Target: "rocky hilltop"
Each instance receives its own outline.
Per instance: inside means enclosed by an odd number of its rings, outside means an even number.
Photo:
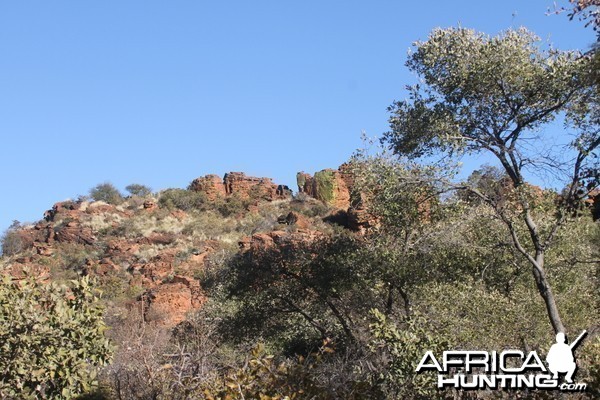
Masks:
[[[194,179],[186,189],[171,189],[147,196],[130,196],[118,205],[86,199],[59,202],[46,212],[43,219],[33,224],[17,227],[9,232],[19,249],[4,258],[2,270],[15,276],[21,276],[26,272],[35,274],[41,279],[63,279],[77,274],[92,275],[98,279],[107,299],[141,309],[146,320],[152,320],[168,326],[173,326],[184,320],[188,312],[200,308],[206,299],[199,280],[219,258],[283,245],[310,241],[331,230],[333,223],[364,233],[373,224],[360,200],[352,204],[353,182],[350,166],[342,165],[338,170],[328,169],[311,174],[298,172],[298,196],[293,197],[289,186],[273,183],[271,179],[248,176],[241,172],[229,172],[222,179],[216,175],[208,175]]]

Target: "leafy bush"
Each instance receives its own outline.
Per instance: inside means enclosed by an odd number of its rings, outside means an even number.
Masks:
[[[125,189],[133,196],[143,197],[147,197],[151,195],[152,191],[152,189],[147,186],[139,184],[131,184],[125,187]]]
[[[88,391],[95,385],[96,367],[106,364],[110,359],[111,348],[103,333],[105,326],[102,319],[102,311],[98,304],[98,299],[93,290],[87,277],[80,280],[72,281],[69,287],[55,283],[48,284],[31,277],[18,281],[6,275],[0,283],[0,398],[38,399],[70,399],[77,395]]]
[[[374,349],[385,352],[389,359],[383,378],[384,383],[393,398],[433,398],[439,396],[436,387],[436,376],[426,373],[415,375],[415,362],[418,362],[426,351],[440,352],[446,347],[445,343],[429,329],[426,319],[422,316],[414,315],[404,319],[405,329],[400,329],[378,310],[374,309],[372,315],[375,321],[370,326],[375,339],[372,344]]]
[[[2,255],[6,256],[10,256],[15,254],[21,251],[23,247],[23,243],[21,238],[16,231],[16,230],[20,228],[21,226],[20,222],[15,220],[7,230],[3,234],[0,238],[0,243],[2,250]]]
[[[124,200],[122,195],[110,182],[107,182],[99,184],[90,190],[90,196],[93,200],[98,201],[103,201],[110,204],[116,205],[121,204]]]
[[[247,209],[250,204],[250,200],[241,198],[241,197],[234,193],[234,194],[228,197],[223,201],[216,204],[216,209],[220,212],[222,216],[226,217],[239,215],[244,213]]]
[[[322,171],[316,172],[314,176],[314,179],[316,183],[316,192],[318,195],[319,200],[321,200],[326,203],[329,204],[335,201],[336,185],[335,178],[332,170],[323,170]]]
[[[184,189],[167,189],[160,194],[159,203],[161,207],[172,209],[179,209],[185,211],[189,211],[194,209],[199,210],[205,210],[207,206],[207,201],[206,197],[203,193]]]

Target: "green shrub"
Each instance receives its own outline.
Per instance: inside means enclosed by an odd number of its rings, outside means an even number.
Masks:
[[[314,180],[316,185],[316,192],[318,199],[324,202],[329,204],[335,201],[335,189],[336,189],[334,173],[332,170],[321,170],[323,171],[316,172],[314,176]]]
[[[375,351],[382,351],[389,361],[383,372],[383,384],[389,393],[393,394],[390,398],[434,398],[440,395],[436,389],[436,376],[428,373],[415,374],[415,362],[419,360],[427,350],[437,353],[447,347],[446,343],[431,331],[424,316],[417,314],[404,319],[404,328],[400,329],[380,311],[373,309],[372,314],[374,321],[370,326],[374,339],[371,345]]]
[[[122,195],[110,182],[107,182],[99,184],[90,190],[90,196],[93,200],[98,201],[103,201],[109,204],[117,205],[122,203],[124,200]]]
[[[111,348],[103,333],[105,326],[102,319],[102,310],[87,277],[79,280],[72,281],[69,287],[55,283],[45,283],[33,277],[18,281],[6,275],[0,283],[0,398],[39,399],[70,399],[77,395],[90,391],[95,384],[96,368],[107,363],[111,353]]]
[[[216,204],[216,207],[223,217],[236,216],[245,213],[251,201],[248,199],[244,199],[234,193],[234,194],[228,197],[223,201]]]
[[[199,192],[183,189],[167,189],[160,194],[159,201],[159,206],[170,209],[179,209],[184,211],[197,210],[205,210],[207,207],[207,200],[205,194]]]
[[[152,191],[152,189],[147,186],[139,184],[131,184],[125,187],[125,189],[133,196],[143,197],[147,197],[151,195]]]
[[[6,256],[10,256],[20,252],[23,247],[23,242],[17,231],[21,226],[19,221],[15,220],[7,230],[3,234],[0,238],[0,243],[2,250],[2,255]]]

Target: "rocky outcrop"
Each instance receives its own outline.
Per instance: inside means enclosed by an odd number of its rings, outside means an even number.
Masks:
[[[358,232],[365,233],[370,229],[378,226],[378,221],[373,215],[368,212],[368,203],[362,194],[358,192],[354,187],[354,178],[351,164],[345,163],[340,166],[337,170],[329,169],[325,169],[315,173],[313,176],[304,172],[298,172],[297,177],[298,191],[319,200],[330,206],[334,209],[329,216],[325,218],[326,221],[336,223]]]
[[[285,185],[278,185],[272,182],[271,178],[260,178],[245,175],[243,172],[229,172],[221,179],[215,175],[208,175],[196,179],[189,185],[188,189],[203,193],[205,194],[208,200],[213,200],[227,196],[234,195],[238,196],[243,199],[263,200],[270,201],[286,199],[291,198],[292,191]]]
[[[63,202],[59,202],[54,204],[52,208],[44,213],[44,218],[47,222],[51,222],[55,221],[57,215],[60,214],[62,218],[77,218],[81,209],[86,209],[82,202],[65,201]]]
[[[44,220],[30,226],[18,226],[14,231],[22,250],[8,260],[2,271],[17,275],[23,267],[32,267],[42,279],[62,278],[60,269],[66,266],[65,260],[69,261],[68,267],[80,273],[95,276],[107,293],[117,296],[131,296],[138,307],[143,308],[145,318],[170,327],[184,320],[187,313],[200,308],[206,298],[196,277],[217,260],[220,250],[228,248],[227,243],[207,239],[213,237],[189,234],[188,225],[198,222],[186,211],[159,206],[156,200],[147,198],[142,201],[129,201],[117,206],[98,201],[66,201],[57,203],[44,214]],[[188,189],[203,193],[208,200],[244,199],[245,210],[262,212],[263,202],[290,199],[292,194],[287,186],[274,184],[271,179],[248,176],[240,172],[230,172],[222,179],[214,174],[195,179]],[[240,255],[252,257],[254,252],[263,252],[271,248],[279,256],[288,251],[295,252],[305,249],[306,245],[319,240],[324,234],[314,229],[311,219],[297,211],[309,205],[300,202],[287,208],[287,203],[267,207],[286,211],[276,220],[279,224],[273,231],[255,234],[239,241]],[[349,174],[342,168],[317,172],[314,177],[307,174],[302,190],[309,195],[327,202],[334,208],[349,208],[352,183]],[[273,222],[270,215],[266,226],[271,227]],[[311,199],[312,204],[323,208],[317,201]],[[356,225],[363,223],[361,218],[356,218]]]
[[[144,312],[144,317],[147,322],[154,321],[166,326],[173,326],[185,320],[187,313],[200,308],[206,299],[197,280],[184,276],[174,276],[171,280],[145,292],[141,297],[141,301],[145,303]]]
[[[226,196],[226,193],[224,181],[219,176],[212,174],[197,178],[189,185],[188,189],[191,190],[204,193],[209,201],[213,201],[219,198]]]
[[[272,249],[280,249],[284,248],[291,250],[299,247],[304,244],[310,243],[324,235],[322,232],[306,229],[299,229],[295,232],[288,232],[279,230],[263,233],[257,233],[249,237],[242,239],[239,243],[240,252],[247,254],[257,253]]]
[[[157,209],[158,207],[158,206],[154,200],[145,200],[142,205],[145,210],[149,211],[153,211]]]
[[[298,189],[298,193],[303,193],[309,196],[314,198],[315,196],[313,188],[313,176],[303,171],[297,173],[296,177]]]
[[[292,225],[300,229],[305,229],[309,228],[310,224],[309,220],[304,216],[294,211],[290,211],[286,216],[285,214],[278,217],[277,222],[283,225]]]
[[[347,164],[343,164],[338,170],[326,169],[317,172],[312,176],[304,172],[297,173],[297,182],[299,192],[319,200],[326,204],[338,209],[347,209],[350,205],[351,194],[353,181],[350,169]]]
[[[367,202],[364,195],[360,194],[355,194],[356,198],[352,206],[347,210],[348,220],[348,228],[357,232],[364,234],[370,230],[378,227],[380,222],[373,214],[369,212],[367,205],[366,207]]]
[[[96,241],[96,239],[91,228],[82,226],[78,221],[74,220],[55,228],[55,237],[54,239],[58,242],[65,242],[82,244],[91,245]]]

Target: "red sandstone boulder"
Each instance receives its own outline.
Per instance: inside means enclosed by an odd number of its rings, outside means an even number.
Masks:
[[[322,232],[305,229],[299,229],[293,233],[277,230],[266,233],[257,233],[249,237],[244,238],[238,242],[241,253],[261,252],[266,250],[287,247],[292,249],[303,244],[309,243],[323,236]]]
[[[153,211],[158,208],[158,206],[155,201],[151,200],[145,200],[143,203],[143,209],[149,211]]]
[[[146,304],[144,315],[146,321],[156,321],[166,326],[174,326],[186,319],[186,314],[191,311],[200,308],[205,301],[205,297],[202,292],[199,282],[191,278],[180,276],[175,276],[170,282],[164,283],[146,292],[142,297]]]
[[[195,179],[189,186],[188,189],[204,193],[209,201],[213,201],[226,195],[225,185],[223,181],[219,176],[212,174]]]
[[[63,242],[84,244],[91,245],[96,241],[96,239],[90,227],[85,227],[80,225],[79,221],[71,221],[55,229],[55,234],[54,239],[58,242]]]
[[[298,172],[297,177],[298,191],[319,200],[332,207],[339,209],[347,209],[350,205],[350,200],[352,188],[352,181],[348,166],[342,166],[339,170],[325,169],[317,172],[312,176],[304,172]]]
[[[213,200],[227,196],[236,195],[243,199],[251,199],[271,201],[281,199],[287,199],[291,197],[291,191],[287,186],[274,184],[270,178],[261,178],[248,176],[241,172],[230,172],[225,175],[223,179],[219,179],[217,175],[209,175],[195,179],[190,185],[188,189],[204,193],[208,200]]]
[[[310,226],[310,222],[305,216],[294,211],[290,211],[287,215],[283,215],[279,216],[277,220],[279,224],[286,225],[293,225],[298,228],[302,229],[306,229]]]

